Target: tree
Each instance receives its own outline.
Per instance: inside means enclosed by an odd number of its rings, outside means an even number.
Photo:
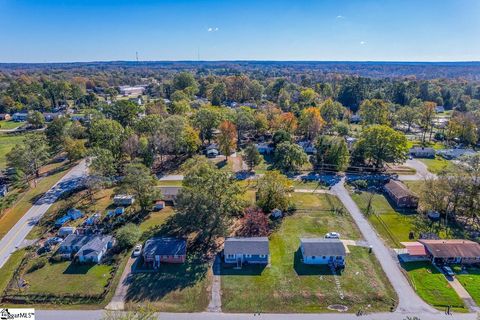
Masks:
[[[406,160],[408,151],[407,140],[404,134],[393,129],[387,126],[377,125],[373,125],[363,130],[356,144],[356,149],[361,150],[364,159],[376,168],[382,168],[385,162],[389,162],[398,163]]]
[[[98,147],[96,147],[91,150],[92,160],[90,168],[95,174],[105,177],[111,177],[115,176],[117,172],[118,164],[115,158],[110,150]]]
[[[81,140],[76,140],[69,137],[67,137],[64,141],[64,149],[67,154],[68,159],[72,162],[75,161],[82,159],[87,154],[87,150],[85,146],[85,142]]]
[[[296,131],[298,126],[298,122],[294,114],[290,112],[287,112],[276,115],[275,116],[272,125],[272,127],[278,130],[283,130],[292,134]]]
[[[170,105],[170,112],[173,114],[182,115],[187,113],[190,112],[190,104],[188,100],[181,100],[177,101],[173,101]]]
[[[207,140],[209,144],[213,136],[213,130],[219,126],[222,116],[219,108],[206,106],[199,109],[196,113],[193,118],[193,125],[199,130],[202,143]]]
[[[120,150],[123,137],[124,130],[121,124],[115,120],[105,119],[99,119],[92,123],[89,129],[89,137],[91,145],[94,147],[106,148],[106,149],[110,150],[115,157],[119,157],[121,154]]]
[[[226,159],[228,159],[228,156],[235,151],[237,143],[237,130],[235,126],[231,121],[225,120],[220,124],[219,129],[220,132],[218,136],[218,142],[220,151],[226,156]]]
[[[301,131],[304,135],[306,139],[312,140],[315,139],[320,132],[324,124],[324,120],[321,116],[319,108],[311,107],[302,110],[300,117],[300,124],[299,126]]]
[[[138,243],[142,234],[141,230],[138,227],[138,226],[132,223],[129,223],[117,230],[116,234],[116,238],[118,247],[122,250],[128,249],[132,247]]]
[[[272,138],[273,144],[275,148],[280,144],[284,142],[293,142],[293,139],[290,133],[286,131],[282,130],[279,130],[275,132]]]
[[[340,137],[325,136],[321,135],[317,140],[315,146],[316,152],[312,160],[315,167],[321,170],[325,169],[330,170],[341,171],[345,170],[348,166],[349,162],[349,154],[348,147],[344,139]]]
[[[26,177],[27,178],[32,176],[39,177],[39,170],[47,161],[49,157],[49,154],[45,137],[42,135],[33,134],[25,137],[22,144],[16,145],[13,148],[6,156],[7,160],[7,164],[9,167],[13,167],[25,173]]]
[[[213,106],[220,106],[226,98],[226,87],[224,83],[220,82],[221,83],[216,83],[213,87],[211,91],[211,102]]]
[[[180,221],[185,232],[189,232],[196,231],[200,237],[204,237],[208,244],[215,236],[223,234],[233,217],[238,216],[242,211],[244,206],[244,202],[242,198],[243,191],[236,180],[227,172],[218,169],[210,162],[204,158],[195,157],[187,161],[184,167],[186,173],[183,182],[183,188],[177,198],[177,214]]]
[[[320,105],[320,112],[321,116],[324,120],[325,121],[327,126],[330,127],[334,126],[337,121],[341,120],[344,115],[346,111],[345,107],[340,103],[329,98],[322,103]]]
[[[250,171],[252,171],[254,167],[260,163],[261,161],[261,156],[259,152],[254,144],[249,144],[245,149],[245,153],[244,160],[249,168]]]
[[[291,182],[288,178],[277,171],[267,171],[258,181],[258,187],[256,195],[257,200],[257,204],[264,212],[269,213],[274,209],[278,209],[285,211],[289,209],[290,205],[290,198],[289,196],[292,190]]]
[[[432,134],[433,126],[433,121],[435,114],[435,109],[436,105],[435,103],[430,101],[425,101],[421,106],[419,112],[419,120],[420,128],[421,126],[423,132],[422,139],[422,143],[425,144],[426,138],[426,134],[429,130]],[[430,135],[430,141],[431,139],[431,134]]]
[[[176,90],[182,90],[188,92],[189,95],[193,95],[198,92],[198,85],[194,77],[191,73],[186,72],[176,73],[173,79],[173,88]]]
[[[299,103],[301,108],[313,107],[316,106],[316,101],[318,97],[318,95],[312,88],[308,88],[301,91],[299,97]]]
[[[268,236],[270,231],[268,218],[260,209],[256,208],[246,208],[240,223],[241,226],[237,233],[238,236],[247,237],[259,237]]]
[[[397,117],[399,122],[406,126],[407,126],[407,132],[410,132],[411,128],[412,125],[417,121],[419,114],[417,109],[413,107],[409,106],[406,106],[399,109],[396,114]]]
[[[159,190],[156,188],[157,180],[155,176],[151,174],[150,170],[142,164],[138,163],[131,163],[125,167],[125,174],[120,184],[119,189],[120,191],[134,196],[142,211],[146,211],[147,209],[159,195]]]
[[[255,117],[254,110],[248,107],[241,107],[236,110],[236,118],[235,120],[236,126],[238,133],[238,138],[242,137],[242,133],[250,131],[255,129]]]
[[[277,146],[274,154],[274,158],[275,166],[281,170],[285,172],[289,172],[298,170],[302,165],[308,162],[308,157],[301,146],[288,142],[283,142]]]
[[[105,110],[105,114],[110,118],[114,120],[119,122],[124,127],[133,125],[138,117],[138,115],[144,111],[144,108],[136,103],[128,100],[120,100],[108,106]]]
[[[388,121],[390,111],[388,103],[382,100],[378,99],[368,99],[364,100],[360,106],[359,112],[362,124],[367,125],[389,125],[389,119]]]
[[[45,118],[41,112],[37,111],[30,112],[27,118],[27,122],[32,126],[32,128],[36,129],[44,127],[45,123]]]
[[[70,125],[70,120],[66,117],[57,117],[51,122],[50,122],[45,131],[45,135],[46,135],[49,146],[52,151],[56,152],[60,151],[60,150],[63,145],[64,140],[67,135],[67,130],[69,123]]]

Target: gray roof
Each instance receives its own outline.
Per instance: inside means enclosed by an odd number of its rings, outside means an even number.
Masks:
[[[159,188],[161,192],[162,196],[177,196],[181,190],[183,188],[180,186],[161,186]]]
[[[224,245],[224,252],[226,255],[233,254],[241,254],[264,255],[269,255],[269,241],[267,237],[234,237],[232,238],[226,238]]]
[[[410,153],[420,152],[424,152],[435,153],[435,149],[434,149],[430,147],[413,147],[409,149]]]
[[[161,237],[153,238],[149,239],[145,242],[144,251],[144,255],[186,255],[186,240],[181,238]]]
[[[83,246],[90,241],[93,236],[80,235],[74,234],[69,234],[61,244],[61,247],[80,246],[80,247]]]
[[[97,256],[99,252],[103,251],[108,245],[108,243],[113,241],[113,237],[111,236],[94,236],[81,248],[80,249],[77,254],[82,255],[86,257],[91,256]]]
[[[344,244],[338,239],[313,238],[301,238],[301,245],[303,248],[303,252],[305,256],[345,256],[346,252]]]

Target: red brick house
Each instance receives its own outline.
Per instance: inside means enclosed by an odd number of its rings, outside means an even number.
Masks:
[[[181,238],[161,237],[153,238],[146,241],[144,246],[143,253],[143,258],[146,265],[155,269],[159,268],[162,263],[184,263],[186,258],[186,240]]]

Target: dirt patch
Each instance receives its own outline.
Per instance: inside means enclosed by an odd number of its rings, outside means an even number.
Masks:
[[[329,305],[327,308],[330,310],[341,312],[345,312],[348,311],[348,307],[344,305],[336,304],[332,305]]]

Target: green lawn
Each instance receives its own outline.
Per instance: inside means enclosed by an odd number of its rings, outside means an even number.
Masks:
[[[21,144],[25,136],[26,135],[18,134],[0,134],[0,169],[2,169],[6,168],[6,156],[10,151],[16,144]]]
[[[110,279],[113,267],[106,265],[84,265],[74,264],[68,261],[53,264],[48,263],[42,268],[30,273],[26,273],[23,277],[30,284],[25,293],[30,294],[51,294],[60,296],[67,294],[92,295],[98,295],[102,294]]]
[[[456,277],[472,297],[477,304],[480,304],[480,269],[472,267],[467,268],[466,273],[462,273],[460,267],[456,266],[458,267],[453,268],[456,274]]]
[[[209,270],[209,263],[189,252],[185,264],[163,264],[157,272],[141,272],[133,274],[132,282],[127,293],[126,309],[136,309],[143,306],[151,307],[157,311],[174,312],[197,312],[204,311],[208,305],[210,296],[208,290],[211,280],[211,274]]]
[[[434,307],[444,310],[448,305],[466,312],[463,302],[449,284],[444,275],[440,272],[428,262],[411,262],[409,263],[402,264],[403,268],[406,270],[413,287],[421,298]]]
[[[371,204],[372,211],[368,217],[369,221],[375,228],[385,242],[391,247],[397,248],[402,247],[400,242],[405,241],[409,241],[409,235],[410,231],[415,231],[415,221],[418,215],[414,214],[402,214],[395,211],[383,194],[374,194]],[[362,212],[366,213],[371,194],[370,192],[361,192],[360,194],[356,193],[352,193],[352,198],[356,203]]]
[[[240,270],[223,267],[222,272],[222,310],[228,312],[330,312],[327,307],[333,304],[340,304],[349,307],[349,312],[355,312],[360,309],[372,311],[388,311],[394,302],[395,295],[380,266],[373,255],[368,253],[368,248],[349,247],[351,253],[347,255],[346,267],[339,277],[339,289],[336,285],[334,276],[328,268],[316,266],[306,266],[301,263],[299,251],[300,237],[321,237],[328,231],[336,231],[341,233],[344,239],[360,239],[359,231],[348,213],[341,214],[331,209],[340,206],[338,199],[329,195],[294,194],[293,198],[299,209],[294,215],[285,218],[279,228],[270,237],[270,250],[271,256],[270,265],[265,268],[247,266]]]
[[[317,190],[315,189],[326,189],[328,188],[324,185],[318,182],[310,181],[306,181],[296,180],[294,181],[293,182],[293,187],[296,189]]]
[[[0,268],[0,295],[3,294],[3,293],[7,286],[14,273],[19,266],[25,253],[25,250],[21,250],[15,251],[9,258],[2,268]]]
[[[5,130],[14,129],[19,127],[23,125],[25,123],[23,122],[19,122],[11,121],[1,120],[0,123],[0,129]]]
[[[421,161],[427,166],[428,170],[432,173],[437,174],[448,168],[452,167],[452,163],[440,157],[436,157],[435,159],[418,159]]]
[[[163,209],[159,211],[153,212],[152,211],[149,215],[139,226],[141,231],[144,232],[155,229],[164,224],[168,218],[172,216],[175,212],[174,208],[170,206],[168,206]]]
[[[0,239],[12,228],[30,208],[37,199],[47,191],[59,180],[66,174],[71,167],[69,165],[65,165],[57,172],[49,176],[40,179],[36,187],[28,189],[27,191],[20,195],[17,201],[14,206],[6,211],[4,215],[0,219]]]
[[[402,181],[409,189],[417,195],[420,195],[422,190],[422,185],[423,187],[424,181],[419,180],[421,181]]]

